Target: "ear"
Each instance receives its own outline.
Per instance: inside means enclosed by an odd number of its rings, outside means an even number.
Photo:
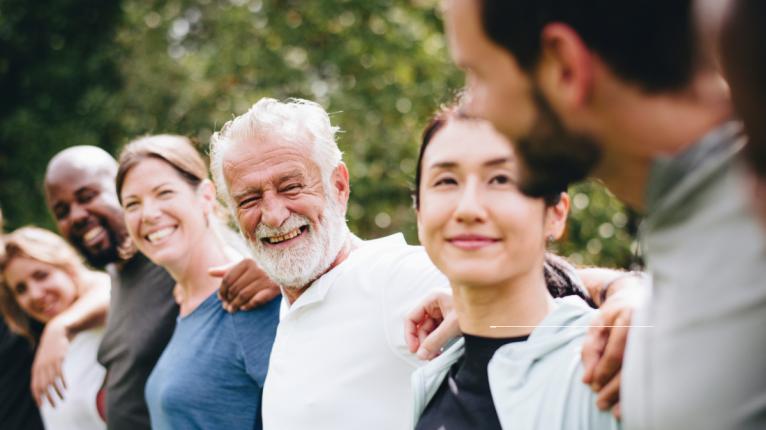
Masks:
[[[544,232],[546,238],[551,236],[555,239],[559,239],[563,234],[565,230],[570,204],[570,200],[568,194],[564,192],[561,195],[560,201],[555,205],[545,208],[545,221]]]
[[[587,46],[577,33],[570,26],[560,23],[554,23],[544,26],[541,35],[541,58],[535,72],[538,84],[551,104],[562,111],[576,109],[584,105],[588,100],[592,88],[593,72],[593,60],[592,55]]]
[[[423,244],[423,236],[422,236],[424,229],[422,223],[421,217],[421,213],[419,208],[417,208],[416,210],[415,208],[416,216],[416,222],[418,239],[421,245]]]
[[[209,179],[205,179],[197,186],[197,194],[202,200],[204,204],[204,210],[206,214],[212,211],[212,209],[216,201],[216,192],[214,184]]]
[[[349,173],[344,163],[340,162],[333,172],[331,182],[337,193],[338,202],[343,206],[344,210],[346,209],[350,193]]]

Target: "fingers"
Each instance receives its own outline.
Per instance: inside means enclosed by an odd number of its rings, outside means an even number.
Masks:
[[[597,364],[603,353],[606,343],[606,334],[607,330],[604,326],[602,313],[598,313],[593,319],[586,335],[581,352],[584,369],[583,383],[590,385],[593,381],[593,377]]]
[[[415,353],[420,345],[420,340],[418,334],[418,327],[425,318],[426,312],[424,307],[418,306],[406,316],[404,326],[405,341],[407,344],[408,348],[411,353]]]
[[[233,267],[238,263],[230,263],[228,264],[219,266],[215,266],[211,267],[208,269],[208,273],[210,276],[217,277],[222,277]]]
[[[424,341],[433,330],[438,327],[439,323],[432,318],[428,318],[422,322],[419,326],[417,331],[418,341],[421,346]]]
[[[622,315],[615,320],[614,327],[610,330],[603,355],[594,369],[592,384],[596,390],[605,385],[614,378],[621,368],[628,334],[629,317]]]
[[[451,311],[451,295],[441,292],[435,292],[425,297],[405,318],[405,340],[410,351],[417,354],[420,359],[431,359],[439,354],[444,343],[452,337],[454,331],[459,335],[456,318],[453,324],[449,323],[444,327],[445,315],[455,314]]]
[[[250,310],[267,303],[274,299],[282,293],[279,288],[275,286],[275,288],[264,289],[257,292],[249,301],[239,308],[240,311],[246,311]]]
[[[260,270],[252,259],[244,259],[230,269],[222,278],[222,288],[225,289],[230,301],[234,300],[241,292],[245,288],[258,282],[259,278],[263,278],[265,277],[255,275],[252,271],[257,270],[259,275],[261,274]],[[238,305],[242,305],[241,301]]]
[[[62,381],[60,379],[56,379],[51,385],[55,394],[57,395],[59,399],[63,400],[64,398],[64,389]]]
[[[614,377],[598,392],[596,403],[597,407],[602,410],[607,410],[611,408],[619,401],[619,396],[621,377],[620,372]]]
[[[419,346],[419,339],[414,328],[409,326],[409,321],[405,323],[405,341],[407,345],[409,352],[415,354]]]
[[[219,288],[222,297],[228,301],[232,300],[237,293],[231,291],[231,287],[234,286],[232,280],[235,280],[242,276],[245,271],[246,267],[241,264],[243,262],[238,262],[227,265],[214,267],[209,269],[208,273],[212,276],[221,278],[221,284]]]
[[[420,337],[420,345],[417,351],[417,357],[423,360],[428,360],[432,359],[440,354],[444,345],[451,339],[460,335],[460,329],[456,318],[452,316],[448,316],[425,337]]]

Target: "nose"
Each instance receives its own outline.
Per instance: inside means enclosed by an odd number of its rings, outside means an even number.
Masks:
[[[27,288],[27,295],[32,304],[36,306],[39,305],[44,296],[44,288],[38,283],[34,281],[29,281]]]
[[[462,190],[454,215],[456,219],[459,223],[471,224],[483,222],[486,218],[486,212],[482,203],[481,192],[478,179],[473,178],[469,178],[466,182]]]
[[[77,203],[72,203],[70,207],[70,212],[69,216],[72,223],[76,226],[83,226],[86,222],[89,214],[87,210],[81,205]]]
[[[267,226],[273,228],[277,228],[281,226],[290,215],[290,211],[278,197],[264,196],[261,214],[261,222]]]
[[[158,204],[150,199],[147,199],[142,202],[141,207],[141,220],[142,222],[151,224],[159,218],[161,211]]]

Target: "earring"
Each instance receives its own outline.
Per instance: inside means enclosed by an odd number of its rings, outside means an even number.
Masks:
[[[553,242],[555,240],[554,235],[550,234],[549,234],[546,239],[547,243],[549,244]]]

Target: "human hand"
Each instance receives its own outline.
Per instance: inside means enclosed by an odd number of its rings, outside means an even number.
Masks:
[[[221,284],[218,294],[225,310],[229,312],[246,311],[266,303],[278,296],[281,292],[279,288],[252,259],[247,258],[229,265],[210,268],[208,273],[212,276],[221,278]]]
[[[582,359],[585,370],[583,379],[584,383],[590,385],[593,390],[598,393],[596,402],[598,407],[603,410],[611,409],[616,418],[620,419],[619,395],[621,379],[621,370],[627,338],[634,310],[644,298],[646,289],[641,277],[628,274],[615,280],[609,286],[609,293],[592,321],[582,348]]]
[[[55,408],[57,402],[56,396],[63,401],[66,388],[66,382],[62,373],[62,363],[68,351],[70,343],[66,326],[63,322],[54,318],[45,325],[32,366],[31,389],[34,399],[39,407],[45,398]]]
[[[451,339],[461,335],[456,314],[453,307],[451,294],[443,292],[434,292],[428,296],[405,317],[405,338],[410,352],[415,353],[420,360],[430,360],[439,355],[443,346]]]

